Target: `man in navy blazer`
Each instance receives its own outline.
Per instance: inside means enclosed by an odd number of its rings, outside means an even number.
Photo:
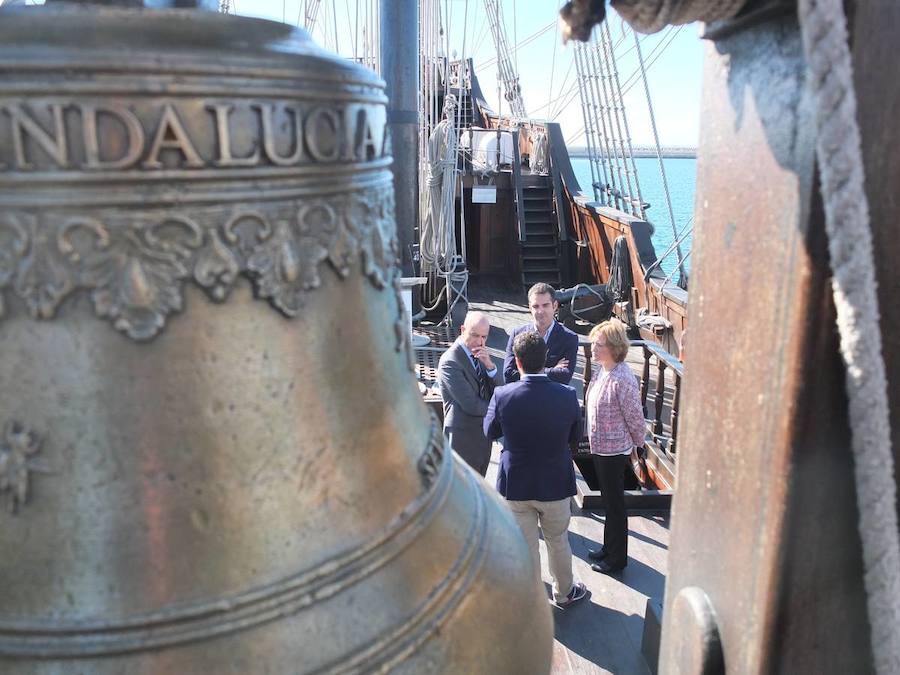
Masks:
[[[539,283],[532,286],[528,292],[529,308],[534,320],[533,324],[526,324],[514,330],[509,338],[504,363],[504,378],[506,383],[519,381],[519,373],[514,359],[513,350],[514,339],[520,334],[529,331],[537,331],[545,341],[547,346],[547,356],[544,370],[551,380],[568,385],[573,376],[577,358],[578,338],[576,334],[555,321],[555,316],[559,305],[555,298],[555,291],[551,285],[544,283]]]
[[[582,430],[581,413],[576,393],[572,388],[552,381],[544,371],[547,350],[545,342],[536,331],[519,333],[513,344],[513,352],[520,380],[494,390],[484,421],[484,434],[491,439],[504,438],[496,489],[505,497],[529,544],[535,569],[540,576],[540,562],[538,528],[542,530],[548,551],[549,567],[554,583],[554,599],[558,605],[565,606],[584,597],[587,589],[573,580],[571,549],[568,540],[571,496],[576,494],[575,474],[569,447],[571,443],[580,440]]]

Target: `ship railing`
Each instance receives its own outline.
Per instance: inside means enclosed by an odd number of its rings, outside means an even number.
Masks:
[[[680,401],[684,369],[683,362],[653,341],[636,340],[631,342],[632,346],[641,348],[643,360],[640,379],[640,395],[648,432],[646,465],[652,482],[661,487],[674,488]]]

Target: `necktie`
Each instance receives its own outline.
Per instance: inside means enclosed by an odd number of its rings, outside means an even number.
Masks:
[[[483,399],[488,399],[487,390],[488,390],[487,375],[482,364],[474,355],[472,358],[476,373],[476,378],[478,382],[478,389],[479,397]]]

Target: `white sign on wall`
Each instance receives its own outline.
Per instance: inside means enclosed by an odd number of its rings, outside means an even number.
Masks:
[[[487,203],[491,204],[496,203],[496,186],[473,186],[472,191],[472,203]]]

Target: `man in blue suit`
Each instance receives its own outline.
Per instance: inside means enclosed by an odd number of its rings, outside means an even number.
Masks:
[[[552,381],[544,371],[547,350],[546,343],[536,331],[520,333],[514,341],[513,350],[519,381],[494,390],[484,421],[484,433],[489,439],[506,438],[500,459],[497,489],[506,499],[530,546],[534,568],[540,575],[540,562],[538,528],[542,530],[547,547],[555,602],[562,607],[571,604],[587,595],[584,585],[573,581],[571,549],[568,540],[568,527],[570,519],[570,499],[576,492],[575,476],[569,444],[580,439],[582,430],[581,413],[576,393],[572,388]]]
[[[568,385],[573,376],[577,358],[578,338],[576,334],[555,321],[555,316],[559,305],[555,298],[555,290],[550,284],[539,283],[532,286],[528,292],[529,308],[533,318],[533,323],[524,325],[514,330],[509,338],[504,363],[504,378],[506,383],[519,381],[519,373],[514,360],[513,349],[514,340],[518,335],[527,331],[537,331],[547,344],[547,357],[543,370],[551,380]]]

